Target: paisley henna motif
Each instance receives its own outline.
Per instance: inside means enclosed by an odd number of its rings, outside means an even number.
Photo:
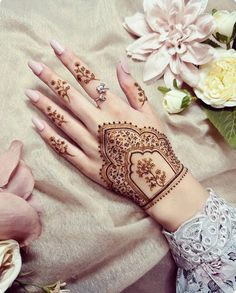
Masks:
[[[64,115],[62,115],[56,112],[58,111],[56,110],[53,111],[51,106],[48,106],[47,109],[47,114],[50,119],[56,124],[61,127],[63,123],[67,123],[68,122],[64,119]]]
[[[76,61],[75,66],[74,72],[76,73],[76,77],[79,82],[85,82],[83,83],[87,84],[92,80],[98,80],[95,76],[95,74],[93,73],[78,62],[77,63]]]
[[[69,99],[68,91],[70,88],[70,87],[67,82],[59,79],[57,81],[53,80],[52,79],[51,84],[58,94],[58,95],[62,97],[63,99],[68,100],[69,103],[70,101],[70,97]]]
[[[131,123],[112,123],[100,125],[99,128],[100,155],[103,160],[103,164],[99,174],[106,184],[108,189],[112,190],[131,199],[140,206],[146,210],[155,204],[164,197],[181,181],[188,171],[181,163],[175,155],[166,135],[153,128],[139,128]]]
[[[50,136],[50,144],[55,151],[60,155],[64,155],[73,156],[75,155],[70,154],[68,151],[68,145],[65,143],[66,142],[60,139],[56,139],[53,135],[51,138]]]
[[[134,85],[137,89],[138,90],[138,94],[139,98],[138,97],[139,102],[143,103],[141,105],[143,106],[146,101],[148,100],[147,96],[146,96],[144,91],[141,87],[136,81],[134,84]]]

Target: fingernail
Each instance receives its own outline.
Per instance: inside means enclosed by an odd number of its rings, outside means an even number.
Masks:
[[[32,121],[35,126],[40,132],[44,130],[44,125],[40,119],[34,117],[33,116]]]
[[[61,55],[64,51],[65,50],[63,46],[58,42],[55,40],[51,40],[50,43],[51,47],[52,47],[56,54]]]
[[[28,62],[28,65],[33,72],[37,75],[38,75],[42,72],[43,68],[41,64],[35,61],[32,60]]]
[[[129,68],[127,60],[127,58],[122,58],[120,61],[122,70],[127,74],[130,74]]]
[[[36,103],[36,101],[37,103],[40,97],[39,95],[36,91],[29,89],[27,89],[25,92],[26,95],[31,101]]]

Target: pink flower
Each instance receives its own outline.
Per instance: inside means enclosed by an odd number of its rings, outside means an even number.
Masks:
[[[36,203],[32,200],[31,196],[34,186],[34,179],[30,169],[21,158],[23,144],[19,141],[14,140],[11,144],[8,150],[4,153],[0,155],[0,240],[14,239],[19,242],[21,246],[26,246],[33,240],[39,237],[41,230],[41,223],[39,214],[40,210]]]
[[[143,5],[145,14],[137,13],[130,17],[125,18],[124,28],[132,34],[138,36],[137,40],[127,47],[127,55],[137,60],[146,61],[144,68],[143,78],[145,83],[150,83],[159,79],[163,76],[167,87],[173,87],[173,79],[177,79],[180,82],[184,81],[191,86],[196,86],[199,78],[197,67],[194,65],[201,65],[210,61],[213,54],[213,48],[208,45],[199,43],[207,39],[215,31],[215,23],[213,17],[209,14],[202,14],[207,5],[207,0],[144,0]]]

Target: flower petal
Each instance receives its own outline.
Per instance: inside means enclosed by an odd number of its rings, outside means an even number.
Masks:
[[[151,28],[150,28],[145,19],[145,18],[144,14],[140,13],[136,13],[135,15],[128,17],[125,18],[125,22],[123,24],[124,28],[129,32],[137,36],[142,36],[151,32],[152,32]]]
[[[155,33],[151,33],[139,38],[133,43],[127,47],[127,54],[133,58],[134,54],[136,57],[140,55],[143,57],[143,56],[147,56],[155,50],[161,47],[162,43],[163,42],[159,41],[159,34]],[[143,60],[138,58],[134,58],[138,60]]]
[[[191,42],[193,41],[198,42],[202,42],[208,38],[210,36],[211,36],[214,31],[216,27],[213,16],[212,16],[209,14],[205,14],[200,16],[199,16],[195,23],[189,26],[190,29],[191,27],[191,31],[192,31],[190,35],[186,40],[187,42]]]
[[[207,44],[196,43],[187,45],[186,44],[187,50],[181,57],[181,59],[182,61],[192,63],[196,65],[202,65],[209,62],[213,57],[214,53],[214,49],[208,45]]]
[[[165,16],[168,15],[168,10],[167,8],[171,6],[169,2],[172,0],[158,0],[160,1],[152,0],[144,0],[144,3],[143,3],[146,19],[147,22],[153,31],[158,32],[165,30],[166,27],[168,27],[168,18]]]
[[[8,240],[6,241],[0,241],[0,267],[1,269],[1,264],[3,265],[4,261],[8,256],[9,260],[8,261],[9,265],[2,273],[0,276],[0,292],[4,292],[11,286],[13,282],[17,277],[21,269],[22,263],[20,252],[19,245],[15,240]]]
[[[32,241],[38,238],[41,233],[41,224],[39,216],[35,210],[23,199],[13,194],[1,192],[0,195],[0,240],[14,239],[19,242],[21,246],[26,246]]]
[[[3,190],[4,191],[12,193],[17,195],[25,199],[29,197],[33,190],[34,186],[34,179],[31,170],[25,163],[22,159],[16,169],[14,173],[11,177],[11,179],[7,185]]]
[[[7,151],[0,155],[0,187],[2,187],[6,185],[7,184],[12,173],[14,171],[18,164],[20,160],[20,158],[22,151],[23,145],[21,141],[15,140],[14,140]]]
[[[194,87],[198,84],[199,78],[199,71],[196,66],[192,65],[194,64],[186,63],[182,62],[181,65],[181,70],[180,75],[183,81],[187,83],[189,85],[193,87]]]
[[[195,22],[195,21],[200,14],[202,10],[202,5],[201,1],[197,0],[191,0],[189,1],[188,1],[184,9],[184,16],[182,19],[182,23],[184,27],[186,27]]]
[[[149,83],[153,82],[160,78],[163,74],[170,61],[170,57],[171,58],[167,51],[165,47],[163,46],[162,48],[158,50],[153,52],[148,58],[145,64],[144,69],[144,74],[143,76],[144,82]]]
[[[182,82],[182,81],[179,75],[175,75],[172,71],[169,66],[168,66],[165,71],[164,74],[164,81],[167,88],[174,88],[173,83],[174,79],[176,79],[178,87],[179,86],[181,86]]]

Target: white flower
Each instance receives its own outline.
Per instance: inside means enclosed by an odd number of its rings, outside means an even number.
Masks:
[[[195,94],[204,102],[209,105],[216,108],[231,107],[236,106],[236,51],[232,49],[230,50],[226,50],[222,49],[216,49],[214,59],[210,62],[200,67],[200,82],[194,90]]]
[[[163,98],[163,105],[165,109],[168,113],[178,113],[182,111],[191,103],[192,99],[191,95],[186,91],[174,89],[175,90],[171,90],[166,93]]]
[[[0,293],[2,293],[6,291],[12,284],[17,277],[21,269],[22,262],[19,248],[19,244],[14,240],[8,240],[4,241],[0,241]]]
[[[222,35],[226,36],[229,38],[231,38],[233,31],[234,25],[236,22],[236,10],[235,10],[231,12],[224,10],[219,10],[213,14],[214,20],[215,18],[216,26],[215,33],[218,32]]]

